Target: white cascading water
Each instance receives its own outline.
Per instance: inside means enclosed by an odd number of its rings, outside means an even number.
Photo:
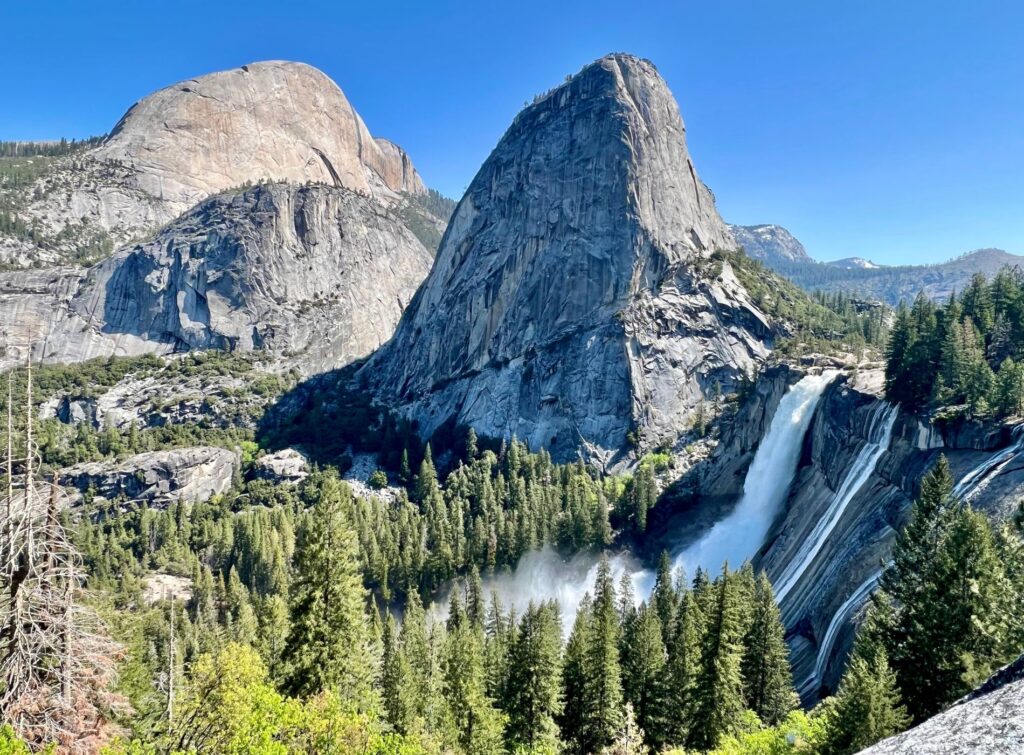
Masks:
[[[797,552],[790,560],[775,584],[776,599],[780,603],[798,582],[820,551],[842,517],[848,505],[867,481],[881,458],[888,448],[899,410],[896,406],[885,404],[881,410],[873,413],[867,435],[867,441],[857,456],[811,533],[801,544]]]
[[[837,371],[827,371],[819,375],[807,375],[790,388],[780,401],[769,428],[759,446],[745,478],[742,497],[732,512],[713,526],[708,532],[676,556],[675,566],[692,575],[698,567],[715,574],[726,561],[735,568],[756,554],[786,499],[795,475],[804,437],[816,407],[825,389],[836,378]]]
[[[697,541],[676,556],[675,563],[692,575],[697,566],[716,573],[727,559],[734,568],[755,555],[785,501],[795,475],[804,437],[816,407],[824,391],[837,375],[838,371],[827,371],[822,374],[806,376],[790,388],[780,401],[767,432],[761,442],[746,476],[743,495],[736,508]],[[530,601],[539,602],[554,599],[560,603],[564,633],[570,631],[583,596],[594,589],[599,556],[592,553],[581,553],[566,562],[550,547],[524,554],[514,571],[487,577],[482,584],[486,593],[496,592],[506,609],[514,606],[520,613]],[[609,557],[613,577],[617,587],[624,574],[629,574],[637,601],[645,599],[653,588],[654,574],[642,568],[629,554],[619,553]],[[447,598],[434,603],[435,616],[443,617],[447,609]]]
[[[954,488],[952,494],[953,498],[962,500],[969,501],[986,487],[1002,470],[1008,464],[1024,449],[1024,433],[1019,426],[1015,431],[1015,441],[1009,446],[1001,450],[984,461],[965,475]]]
[[[803,683],[799,691],[802,696],[813,693],[815,685],[819,684],[840,629],[844,626],[852,613],[867,601],[881,578],[883,571],[879,569],[866,579],[847,599],[834,614],[819,645],[814,671]],[[1002,470],[1024,450],[1024,430],[1017,428],[1014,433],[1014,442],[1010,445],[987,458],[963,476],[952,491],[952,498],[968,502],[985,489],[992,480],[1000,474]],[[780,588],[775,591],[780,602],[785,593],[780,579]]]

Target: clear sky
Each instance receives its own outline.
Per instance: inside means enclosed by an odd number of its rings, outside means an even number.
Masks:
[[[339,83],[374,134],[389,137],[406,148],[429,185],[458,198],[522,104],[605,52],[626,51],[654,60],[680,103],[697,169],[716,194],[720,211],[729,222],[784,224],[821,260],[858,255],[888,264],[938,261],[978,247],[996,246],[1024,255],[1024,2],[983,0],[715,0],[693,1],[513,0],[500,3],[439,0],[352,2],[177,0],[171,2],[0,0],[0,140],[76,137],[107,132],[132,102],[155,89],[189,77],[262,59],[295,59],[318,66]]]

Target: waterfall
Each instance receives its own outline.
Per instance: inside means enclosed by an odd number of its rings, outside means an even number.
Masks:
[[[797,583],[818,554],[844,513],[848,505],[867,481],[882,456],[888,448],[893,428],[898,415],[898,407],[881,403],[882,410],[872,414],[866,441],[811,533],[801,544],[796,554],[788,560],[787,566],[776,582],[775,591],[777,602],[781,602]]]
[[[784,503],[795,476],[804,437],[821,396],[839,372],[827,371],[820,375],[806,376],[790,388],[780,401],[767,432],[759,445],[745,479],[742,497],[732,512],[717,523],[701,538],[676,556],[676,565],[689,569],[691,574],[699,566],[716,573],[727,559],[734,568],[755,555]],[[581,600],[587,592],[593,593],[599,556],[591,552],[581,553],[566,562],[550,547],[524,554],[513,571],[488,576],[483,582],[485,592],[495,591],[506,607],[515,606],[521,613],[530,601],[558,600],[561,608],[564,633],[570,632]],[[653,588],[654,576],[627,553],[617,553],[609,556],[616,587],[624,574],[630,575],[637,601],[647,598]],[[442,618],[447,610],[447,599],[434,602],[434,614]]]
[[[827,371],[819,375],[807,375],[790,388],[781,400],[769,427],[756,452],[745,478],[742,497],[732,512],[713,526],[707,533],[676,556],[674,565],[691,574],[699,567],[715,574],[727,560],[735,568],[756,554],[786,499],[795,476],[804,437],[816,407],[824,391],[837,375],[837,371]]]

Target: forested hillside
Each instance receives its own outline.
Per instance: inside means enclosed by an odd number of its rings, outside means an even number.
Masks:
[[[794,740],[804,752],[849,753],[941,709],[1018,652],[1024,641],[1024,544],[1019,527],[996,528],[950,497],[951,481],[943,461],[926,480],[839,691],[810,712],[797,711],[782,624],[769,582],[747,565],[715,575],[674,573],[663,554],[648,599],[638,602],[630,578],[617,582],[608,559],[600,561],[593,589],[567,627],[556,603],[506,605],[483,589],[481,576],[512,566],[528,550],[550,543],[565,555],[642,532],[655,494],[654,473],[666,460],[651,457],[631,477],[605,477],[579,464],[558,465],[516,443],[487,451],[469,433],[453,470],[440,480],[428,446],[414,474],[405,460],[389,494],[355,496],[332,468],[316,471],[296,486],[243,476],[229,492],[203,504],[149,508],[123,499],[89,504],[54,519],[53,491],[22,461],[15,464],[16,490],[35,489],[36,507],[20,493],[9,499],[17,528],[2,541],[3,564],[29,563],[29,580],[17,581],[4,569],[3,594],[21,598],[0,603],[0,628],[9,640],[0,652],[1,690],[33,690],[6,713],[8,751],[19,752],[18,738],[110,753],[223,752],[502,753],[506,752],[639,753],[667,748],[680,752],[753,753]],[[48,622],[52,586],[67,585],[56,606],[75,615],[73,637],[108,643],[110,650],[69,667]],[[75,570],[52,570],[47,559],[56,553]],[[453,583],[447,607],[428,604]],[[41,607],[26,619],[21,602]],[[23,421],[18,448],[30,441]]]
[[[901,307],[897,313],[887,349],[886,376],[886,394],[889,399],[916,410],[941,408],[945,414],[956,412],[975,417],[1020,415],[1024,409],[1024,274],[1018,269],[1004,269],[989,281],[979,274],[973,277],[967,288],[944,304],[936,305],[922,295],[917,298],[911,308]]]

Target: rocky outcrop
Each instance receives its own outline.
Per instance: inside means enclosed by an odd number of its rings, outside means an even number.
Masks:
[[[373,137],[339,87],[321,71],[301,63],[270,60],[180,82],[145,97],[128,110],[101,145],[62,160],[31,189],[32,199],[19,214],[49,235],[81,238],[99,233],[120,244],[165,224],[213,194],[249,183],[280,181],[302,184],[309,182],[354,190],[391,205],[403,192],[422,193],[426,191],[407,154],[393,142]]]
[[[88,491],[93,498],[114,501],[120,498],[137,503],[143,501],[154,507],[164,507],[177,501],[200,502],[227,491],[231,486],[238,468],[238,458],[235,452],[217,447],[193,447],[151,452],[135,455],[122,461],[85,463],[59,471],[59,484],[79,490],[78,500]]]
[[[1024,753],[1024,656],[999,672],[977,690],[941,713],[904,733],[887,739],[863,751],[861,755],[945,755],[953,753]]]
[[[0,314],[6,309],[15,326],[7,335],[8,360],[24,360],[19,348],[32,336],[37,360],[76,361],[94,356],[176,352],[194,349],[266,350],[309,373],[338,367],[367,354],[389,338],[405,306],[428,271],[432,256],[387,207],[345,188],[272,184],[218,194],[163,229],[152,241],[121,250],[82,277],[71,272],[34,284],[46,297],[37,301],[25,296],[42,273],[12,273],[9,281],[20,281],[18,292],[5,299],[0,288]]]
[[[668,88],[650,63],[624,54],[600,59],[524,110],[516,119],[483,166],[455,211],[431,272],[392,339],[361,372],[383,400],[415,418],[425,435],[449,419],[474,426],[483,436],[517,436],[564,459],[580,451],[597,462],[612,466],[626,456],[632,439],[642,448],[674,439],[687,428],[717,383],[729,392],[743,373],[756,369],[768,354],[773,325],[751,302],[728,264],[713,258],[714,250],[736,247],[687,151],[683,121]]]
[[[83,318],[102,323],[101,331],[115,340],[141,341],[171,350],[202,349],[249,350],[259,348],[287,355],[311,372],[339,366],[370,352],[390,336],[404,308],[428,270],[432,259],[416,238],[381,205],[346,189],[272,184],[215,196],[160,232],[152,242],[125,249],[92,270],[71,306]]]
[[[730,225],[729,229],[733,237],[746,254],[765,263],[770,267],[785,263],[801,262],[814,263],[802,244],[786,229],[780,226],[768,224],[745,226]]]
[[[288,448],[259,457],[254,463],[253,468],[255,477],[275,482],[299,482],[309,475],[309,466],[307,457],[297,449]]]

